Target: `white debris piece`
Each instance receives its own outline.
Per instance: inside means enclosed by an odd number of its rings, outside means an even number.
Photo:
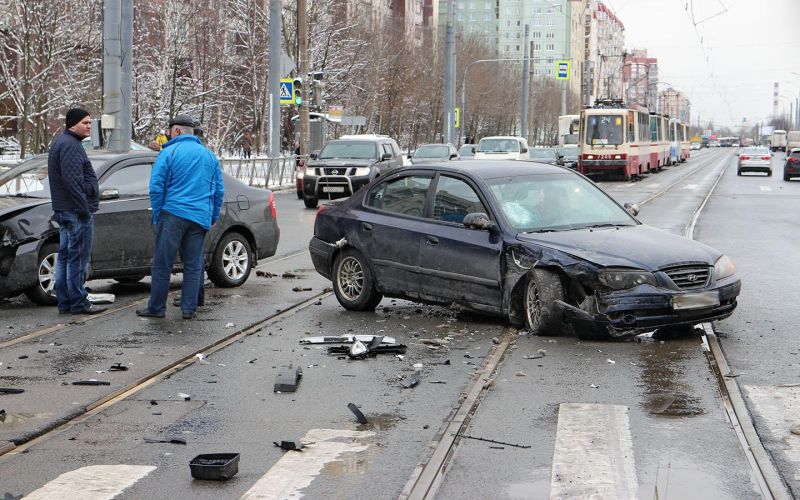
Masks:
[[[225,325],[225,328],[231,328],[235,326],[235,324],[231,322],[230,322]]]
[[[605,360],[610,364],[615,364],[616,362],[616,361],[609,359]]]

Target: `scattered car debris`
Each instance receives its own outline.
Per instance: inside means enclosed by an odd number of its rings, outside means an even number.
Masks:
[[[589,388],[590,387],[591,388],[595,388],[593,389],[599,388],[599,385],[594,384],[590,384]]]
[[[90,303],[95,304],[111,304],[115,302],[115,295],[110,293],[98,293],[96,294],[92,293],[88,293],[87,299]]]
[[[292,289],[292,291],[297,292],[313,291],[311,287],[305,287],[297,286]]]
[[[197,358],[199,363],[202,364],[208,364],[208,362],[206,359],[206,355],[202,353],[199,353],[195,355],[195,358]]]
[[[235,324],[231,322],[227,322],[229,323],[226,323],[225,328],[232,328],[236,325]]]
[[[279,369],[274,385],[274,392],[278,393],[289,392],[295,392],[303,373],[301,367],[294,367],[291,363],[287,366],[284,366]]]
[[[299,279],[304,277],[293,272],[289,271],[282,273],[281,277],[285,279]]]
[[[427,345],[437,346],[441,347],[442,346],[446,346],[450,343],[449,342],[448,340],[433,338],[427,338],[423,339],[419,339],[420,343]]]
[[[287,440],[283,440],[279,442],[281,443],[276,442],[272,442],[275,446],[280,448],[285,451],[301,451],[305,446],[299,441]]]
[[[190,468],[192,477],[196,479],[207,480],[227,480],[234,476],[238,471],[238,465],[240,457],[239,453],[220,453],[216,454],[205,454],[199,455],[190,461]]]
[[[435,380],[433,381],[429,381],[429,383],[434,384],[444,384],[448,383],[444,380]]]
[[[144,442],[149,443],[159,443],[176,444],[185,445],[187,444],[186,440],[181,438],[175,437],[176,438],[162,439],[148,438],[144,438]]]
[[[522,358],[525,359],[540,359],[544,357],[540,354],[538,353],[536,353],[532,355],[523,355]]]
[[[88,386],[103,386],[110,385],[110,382],[106,381],[103,381],[95,379],[88,379],[86,380],[81,380],[73,381],[71,385]]]
[[[184,400],[185,401],[189,401],[191,400],[191,396],[188,394],[182,393],[178,393],[178,397]]]
[[[270,272],[266,271],[257,270],[256,272],[256,276],[259,277],[263,277],[272,278],[278,276]]]
[[[795,435],[800,435],[800,424],[795,424],[790,427],[790,432]]]
[[[351,402],[347,406],[350,410],[355,416],[358,423],[363,425],[368,423],[368,421],[364,414],[360,410],[356,405]]]
[[[464,434],[457,433],[452,435],[456,436],[455,437],[475,440],[492,443],[494,444],[515,447],[520,448],[527,449],[531,448],[531,445],[524,445],[499,441],[491,439],[472,436]]]
[[[328,348],[328,354],[346,354],[352,359],[360,359],[379,354],[404,354],[407,349],[407,345],[393,343],[389,344],[382,344],[385,337],[379,336],[369,336],[373,339],[367,343],[357,339],[349,346],[334,346]]]
[[[113,364],[112,364],[108,371],[127,371],[128,369],[129,368],[121,363],[118,362]]]
[[[526,373],[522,371],[518,371],[515,375],[515,376],[520,377],[526,377],[527,375]]]
[[[254,358],[252,359],[247,361],[248,364],[254,364],[257,360],[259,358]]]
[[[22,355],[17,358],[21,360],[25,359],[27,359],[30,357],[27,355]]]
[[[411,375],[403,378],[400,383],[403,388],[412,388],[418,385],[420,381],[420,371],[416,371]]]
[[[615,364],[616,362],[616,361],[609,359],[607,359],[606,362],[610,364]]]
[[[319,336],[303,338],[298,342],[301,344],[351,344],[357,340],[366,343],[371,343],[378,336],[374,335],[344,335],[342,336]],[[381,344],[397,344],[395,337],[386,336],[381,336]]]
[[[0,394],[20,394],[25,392],[24,389],[14,388],[6,388],[0,387]]]

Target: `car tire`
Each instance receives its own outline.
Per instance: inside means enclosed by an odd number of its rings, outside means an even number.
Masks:
[[[313,209],[318,207],[318,199],[315,197],[309,197],[305,196],[303,198],[306,209],[307,208]]]
[[[241,286],[248,278],[253,266],[254,257],[250,242],[239,232],[230,232],[222,237],[213,252],[212,259],[207,271],[209,278],[215,286],[222,288],[231,288]]]
[[[137,276],[127,276],[112,278],[119,283],[126,284],[133,284],[137,283],[143,279],[145,275],[141,275]]]
[[[741,176],[742,174],[742,173],[741,169],[737,169],[737,176]]]
[[[55,281],[55,271],[57,255],[59,244],[51,242],[42,246],[37,261],[37,269],[38,281],[37,285],[25,291],[25,295],[33,302],[42,305],[53,305],[57,303],[54,287]]]
[[[334,292],[338,301],[345,309],[355,311],[373,311],[384,297],[378,292],[371,270],[364,256],[358,251],[352,248],[347,248],[338,254],[334,262],[332,277]]]
[[[783,178],[784,181],[790,181],[791,177],[784,173]]]
[[[303,199],[304,197],[302,189],[298,189],[296,190],[297,198],[299,199]]]
[[[770,170],[772,169],[768,170],[767,175],[767,177],[771,177],[772,175],[772,170]]]
[[[532,333],[539,336],[552,336],[560,334],[564,327],[560,311],[555,300],[563,300],[564,296],[563,286],[559,277],[555,273],[541,269],[533,269],[527,275],[522,307],[526,327]]]

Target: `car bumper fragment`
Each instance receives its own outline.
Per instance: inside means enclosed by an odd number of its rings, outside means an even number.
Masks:
[[[346,245],[347,241],[343,238],[335,243],[330,243],[313,236],[309,243],[309,248],[311,259],[316,271],[324,277],[328,279],[332,279],[331,272],[334,254],[336,250]]]
[[[39,246],[37,241],[30,241],[21,245],[15,249],[9,248],[4,248],[0,255],[0,297],[9,297],[14,296],[32,287],[37,284],[37,259]]]

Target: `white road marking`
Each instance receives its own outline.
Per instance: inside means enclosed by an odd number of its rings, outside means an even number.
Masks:
[[[43,500],[79,498],[83,500],[103,500],[113,498],[153,471],[157,467],[140,465],[98,465],[84,467],[65,473],[24,497],[31,500]]]
[[[699,189],[699,185],[695,184],[688,184],[682,187],[684,188],[681,189],[695,190]]]
[[[302,453],[294,452],[288,452],[275,464],[243,495],[240,499],[298,499],[303,497],[301,490],[309,486],[327,463],[338,460],[342,454],[364,452],[369,446],[361,441],[373,435],[373,432],[330,429],[312,429],[300,440],[304,443],[312,443],[305,448]]]
[[[550,499],[586,498],[601,499],[636,499],[637,483],[632,441],[630,432],[627,407],[618,405],[563,403],[559,408],[557,432],[552,466]]]
[[[784,454],[787,460],[800,464],[800,436],[792,434],[790,430],[791,426],[800,422],[800,387],[787,387],[743,385],[747,397],[752,403],[756,413],[766,424],[773,441],[780,444],[775,448],[781,448],[780,453]]]
[[[760,190],[763,191],[771,191],[771,187],[769,186],[760,186]]]

